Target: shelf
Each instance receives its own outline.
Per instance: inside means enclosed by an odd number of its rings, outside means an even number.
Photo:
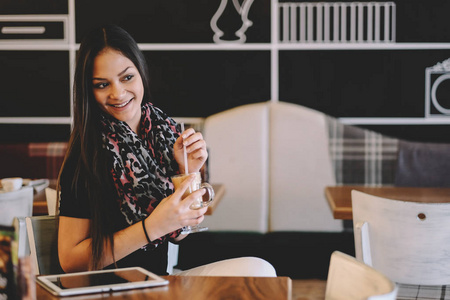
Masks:
[[[44,41],[35,42],[35,41],[12,42],[8,41],[2,41],[0,44],[0,51],[66,51],[77,50],[78,46],[71,45],[66,42]]]
[[[424,49],[428,50],[439,49],[450,49],[450,43],[293,43],[281,42],[275,46],[280,50],[420,50]]]
[[[183,44],[178,43],[174,44],[158,44],[144,43],[140,43],[139,46],[141,50],[148,51],[155,50],[178,51],[187,51],[191,50],[200,51],[216,51],[239,50],[271,50],[274,45],[269,43],[253,43],[242,44],[236,43],[222,43],[218,44],[212,43]]]
[[[450,117],[444,117],[422,118],[407,118],[401,117],[395,118],[397,117],[387,118],[361,118],[357,117],[353,118],[344,117],[339,119],[342,123],[350,125],[450,125]]]
[[[234,51],[259,51],[269,51],[274,49],[274,45],[269,43],[265,44],[232,44],[234,43],[226,44],[203,43],[195,44],[161,44],[139,43],[139,46],[142,51]],[[39,50],[58,51],[63,50],[67,51],[79,49],[79,44],[68,44],[63,42],[47,41],[24,41],[20,42],[0,41],[0,50],[22,50],[24,51],[28,50],[33,51]]]
[[[70,125],[73,118],[69,117],[0,117],[0,124],[62,124],[66,124]]]
[[[210,43],[186,44],[177,43],[175,44],[162,44],[140,43],[139,46],[141,50],[146,51],[242,51],[299,50],[392,50],[427,50],[450,49],[450,43],[289,43],[281,42],[279,43],[274,43],[236,44],[232,43],[226,44],[225,43],[219,44]],[[64,42],[46,41],[22,41],[24,42],[0,41],[0,50],[20,50],[24,51],[28,50],[32,51],[34,50],[63,51],[78,50],[80,44],[69,44]]]

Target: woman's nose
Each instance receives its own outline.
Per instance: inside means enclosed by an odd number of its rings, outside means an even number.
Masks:
[[[116,84],[112,85],[111,93],[110,97],[113,99],[121,99],[126,93],[126,92],[123,86],[119,84]]]

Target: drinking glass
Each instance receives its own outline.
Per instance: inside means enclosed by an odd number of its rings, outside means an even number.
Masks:
[[[211,185],[207,183],[202,181],[200,172],[194,172],[196,173],[184,174],[176,175],[171,177],[175,190],[179,188],[182,182],[191,174],[195,174],[195,177],[190,186],[185,192],[182,197],[183,199],[193,192],[202,188],[206,189],[207,193],[201,197],[197,198],[194,203],[191,204],[190,209],[198,209],[209,206],[209,204],[213,201],[214,197],[214,191]],[[197,225],[195,226],[183,226],[181,234],[186,234],[205,231],[209,228]]]

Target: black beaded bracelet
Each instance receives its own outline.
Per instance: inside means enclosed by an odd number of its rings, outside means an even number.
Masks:
[[[145,220],[146,219],[142,220],[143,231],[144,231],[146,238],[149,244],[151,243],[151,241],[148,235],[145,225]]]

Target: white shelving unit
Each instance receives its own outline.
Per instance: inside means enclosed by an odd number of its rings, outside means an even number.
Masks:
[[[270,51],[271,61],[271,101],[284,100],[279,98],[279,51],[332,50],[405,50],[450,49],[450,43],[397,43],[391,39],[387,41],[369,42],[356,38],[362,35],[357,26],[351,31],[355,33],[351,42],[342,41],[338,42],[324,38],[320,41],[311,41],[307,39],[292,41],[281,38],[280,17],[281,11],[285,10],[291,4],[280,3],[276,0],[271,0],[271,43],[225,43],[167,44],[139,43],[140,48],[145,51]],[[12,41],[4,40],[0,41],[0,51],[68,51],[70,63],[70,78],[73,78],[76,53],[79,46],[75,41],[75,0],[68,0],[68,15],[39,15],[8,16],[5,18],[22,20],[26,18],[44,20],[63,20],[65,25],[65,37],[62,41],[40,40],[27,41],[17,40]],[[450,118],[443,117],[430,119],[422,118],[341,118],[342,121],[348,124],[375,125],[409,125],[450,124]],[[0,124],[71,124],[73,114],[71,105],[70,117],[0,117]],[[182,115],[175,119],[187,120]],[[198,121],[202,118],[187,118]],[[72,93],[70,93],[70,103],[72,103]],[[71,91],[73,83],[71,79],[70,85]],[[0,15],[0,20],[6,17]],[[291,26],[283,23],[284,27]],[[392,35],[395,39],[395,31]],[[374,28],[370,29],[375,32]]]

